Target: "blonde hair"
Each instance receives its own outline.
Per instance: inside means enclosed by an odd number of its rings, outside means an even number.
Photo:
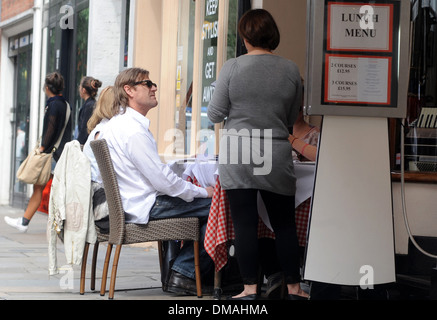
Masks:
[[[93,130],[102,119],[110,119],[119,113],[119,107],[114,104],[114,86],[108,86],[102,90],[100,95],[96,103],[96,106],[94,110],[92,115],[87,124],[88,132],[89,134]]]

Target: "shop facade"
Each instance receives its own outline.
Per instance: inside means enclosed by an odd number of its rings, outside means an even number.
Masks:
[[[32,190],[30,186],[23,184],[16,179],[16,172],[20,164],[37,142],[41,134],[45,102],[46,98],[42,90],[45,76],[50,72],[59,71],[65,79],[64,95],[72,107],[73,127],[76,127],[79,110],[83,103],[78,93],[78,89],[81,78],[86,75],[90,75],[102,81],[104,86],[111,85],[119,71],[127,66],[129,60],[125,50],[129,41],[129,28],[134,29],[128,18],[132,1],[77,0],[73,1],[59,0],[23,0],[21,1],[2,1],[1,6],[2,18],[0,22],[1,36],[1,46],[0,101],[2,150],[0,174],[2,178],[0,184],[0,204],[24,208]],[[115,68],[108,68],[109,64]]]
[[[43,0],[23,1],[22,10],[7,16],[6,4],[12,1],[2,1],[0,81],[0,205],[24,206],[32,186],[22,185],[16,180],[15,173],[19,164],[38,139],[42,127],[44,96],[41,90],[45,73],[57,70],[64,75],[67,84],[65,94],[73,109],[73,120],[75,125],[81,103],[77,90],[80,80],[85,74],[103,81],[103,86],[112,85],[119,71],[129,67],[141,67],[150,71],[150,78],[158,84],[159,106],[149,112],[152,133],[157,141],[159,152],[164,160],[197,156],[214,157],[218,152],[217,142],[221,125],[212,125],[206,117],[207,105],[214,91],[214,83],[225,61],[245,52],[237,35],[237,21],[248,8],[266,8],[275,17],[281,32],[281,43],[276,53],[296,62],[305,78],[306,50],[306,0],[124,0]],[[419,35],[426,31],[428,42],[420,45],[417,34],[410,43],[422,52],[427,52],[428,56],[418,55],[413,59],[414,65],[402,66],[402,70],[412,70],[411,74],[417,74],[415,85],[410,88],[408,117],[411,123],[420,118],[420,110],[435,107],[435,65],[429,57],[435,56],[437,39],[433,24],[437,3],[433,1],[411,1],[417,26],[428,26],[426,30],[413,30]],[[417,155],[409,155],[406,186],[406,198],[407,210],[413,234],[436,238],[437,213],[436,208],[437,176],[433,163],[436,141],[431,139],[431,153],[422,158],[432,163],[422,172],[416,164]],[[390,134],[393,177],[393,202],[396,253],[408,252],[408,235],[404,224],[399,169],[400,124],[393,121]],[[308,120],[320,126],[321,118],[316,116]],[[426,88],[421,81],[424,77],[428,79]],[[435,127],[426,129],[435,136]],[[419,66],[422,73],[415,73]],[[410,150],[419,150],[416,146]]]

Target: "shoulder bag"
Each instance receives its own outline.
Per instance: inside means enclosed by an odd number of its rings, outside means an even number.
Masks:
[[[28,184],[40,185],[44,185],[50,180],[51,172],[51,165],[53,156],[53,152],[55,152],[59,146],[61,142],[64,132],[69,120],[70,114],[70,107],[67,101],[67,109],[65,123],[61,133],[53,149],[50,153],[41,153],[39,150],[39,145],[30,153],[20,166],[17,172],[17,176],[18,180]]]

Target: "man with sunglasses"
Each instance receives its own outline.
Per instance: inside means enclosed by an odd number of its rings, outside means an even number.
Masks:
[[[127,223],[147,224],[149,220],[177,217],[199,217],[201,225],[200,258],[201,274],[209,274],[213,268],[213,262],[203,247],[203,240],[210,208],[213,187],[202,188],[180,178],[165,164],[160,160],[155,140],[149,129],[150,121],[147,117],[147,113],[158,105],[156,94],[158,86],[150,80],[148,71],[140,68],[131,68],[121,72],[115,81],[114,88],[115,102],[122,110],[119,115],[112,118],[101,133],[99,138],[106,139],[117,176]],[[187,245],[181,249],[173,264],[168,290],[175,293],[196,294],[193,246]]]

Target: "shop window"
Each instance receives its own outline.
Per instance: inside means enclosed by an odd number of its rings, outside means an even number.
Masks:
[[[228,2],[216,0],[203,0],[196,3],[200,7],[199,14],[201,16],[195,18],[200,20],[197,40],[199,45],[197,60],[199,70],[194,89],[196,94],[195,100],[196,104],[192,109],[191,118],[192,119],[190,137],[190,144],[194,144],[194,149],[191,145],[191,151],[195,150],[195,154],[213,158],[215,151],[215,125],[209,121],[207,114],[208,105],[214,92],[217,75],[219,60],[226,52],[223,39],[219,39],[219,33],[220,25],[226,23],[227,19],[219,18],[220,6],[225,6]]]
[[[218,133],[217,126],[210,122],[207,116],[208,105],[214,92],[217,74],[222,64],[227,60],[237,56],[238,39],[237,34],[237,26],[240,0],[221,1],[217,0],[179,0],[177,51],[176,90],[175,99],[175,126],[179,133],[175,140],[183,141],[183,143],[175,143],[174,154],[180,154],[191,155],[195,154],[213,157],[216,152],[216,137]],[[219,30],[226,30],[226,34],[220,39]]]
[[[133,19],[131,7],[134,6],[134,1],[128,0],[123,0],[122,8],[122,20],[121,27],[122,25],[121,36],[121,65],[121,69],[127,68],[131,65],[132,39],[133,41],[131,29]]]
[[[63,93],[66,98],[72,107],[73,127],[76,127],[79,110],[83,103],[78,92],[78,87],[83,76],[86,76],[87,70],[87,60],[89,13],[89,0],[83,0],[68,1],[64,0],[51,0],[48,8],[48,19],[47,66],[46,74],[51,72],[58,71],[62,74],[65,80],[65,89]]]
[[[239,47],[239,38],[237,34],[237,28],[239,17],[239,0],[230,0],[229,3],[228,25],[227,42],[226,48],[227,46],[227,60],[235,57],[238,55],[237,51],[237,47]]]
[[[78,91],[79,86],[82,78],[87,75],[87,60],[88,38],[89,10],[88,6],[81,10],[77,12],[77,25],[75,37],[76,38],[74,50],[76,54],[73,58],[75,69],[75,74],[70,76],[71,83],[74,83],[74,87],[70,88],[71,92],[70,96],[74,99],[75,107],[74,113],[75,125],[76,129],[79,115],[79,111],[84,102],[80,97]],[[75,129],[75,139],[77,134]]]
[[[48,47],[47,56],[48,54],[47,61],[47,70],[56,70],[60,68],[56,66],[56,59],[55,40],[55,28],[53,27],[48,30]]]
[[[407,116],[404,123],[393,119],[391,123],[392,133],[392,164],[395,170],[400,170],[402,141],[401,135],[404,134],[404,167],[410,178],[416,179],[436,180],[437,176],[437,64],[435,58],[437,54],[437,3],[427,1],[414,1],[412,11],[411,22],[411,32],[412,36],[411,47],[410,77],[408,97],[408,107]]]
[[[183,144],[179,143],[175,143],[175,153],[189,154],[191,149],[192,119],[193,106],[192,102],[193,88],[193,61],[195,34],[195,8],[196,4],[194,0],[179,0],[179,19],[177,51],[176,89],[175,105],[176,105],[175,127],[179,130],[180,135],[179,139],[183,138]]]

